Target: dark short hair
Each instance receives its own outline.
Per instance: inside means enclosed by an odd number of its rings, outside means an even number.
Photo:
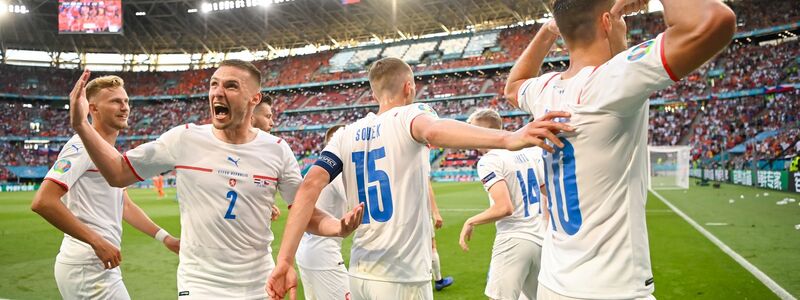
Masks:
[[[596,19],[602,12],[607,11],[614,5],[614,0],[554,0],[552,5],[554,18],[561,34],[568,43],[585,43],[592,42],[595,37],[595,31]]]
[[[219,67],[227,66],[234,67],[245,71],[249,73],[256,81],[260,89],[260,87],[262,80],[262,75],[260,70],[256,66],[249,62],[237,59],[228,59],[221,61]]]
[[[262,94],[262,98],[261,102],[258,103],[256,107],[260,106],[261,105],[266,105],[273,106],[273,101],[274,101],[271,96],[266,94]]]

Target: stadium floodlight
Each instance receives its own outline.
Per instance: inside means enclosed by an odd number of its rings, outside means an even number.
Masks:
[[[138,16],[145,16],[146,14],[146,12],[142,11],[138,11],[140,12],[136,12],[135,15]]]
[[[289,2],[296,1],[294,0],[237,0],[235,1],[222,1],[206,2],[202,3],[200,8],[201,12],[206,13],[214,11],[222,11],[236,9],[256,7],[260,7],[267,8],[273,4]]]
[[[0,1],[0,15],[3,15],[7,13],[24,14],[30,13],[29,12],[29,11],[25,5],[16,5],[8,4],[8,3],[4,1]]]
[[[188,8],[187,13],[197,13],[198,11],[198,9],[194,8],[190,9],[189,10]]]

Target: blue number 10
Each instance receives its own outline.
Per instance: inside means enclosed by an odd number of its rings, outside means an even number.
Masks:
[[[385,157],[385,148],[382,147],[377,149],[369,151],[366,155],[365,161],[365,151],[355,152],[352,153],[352,160],[355,165],[355,172],[358,190],[358,201],[365,204],[362,224],[366,224],[370,223],[370,217],[378,222],[386,222],[392,217],[393,211],[392,197],[389,178],[384,171],[376,169],[375,161]],[[365,165],[366,164],[367,177],[365,181],[364,175]],[[374,185],[365,188],[370,183],[378,183]]]
[[[573,235],[578,232],[582,224],[582,218],[580,207],[576,176],[576,166],[574,148],[565,138],[559,138],[565,146],[562,149],[556,148],[553,154],[545,153],[545,175],[548,193],[550,192],[549,199],[556,199],[555,207],[557,208],[560,227],[569,235]],[[556,229],[552,201],[548,199],[548,205],[554,230]],[[548,176],[551,171],[553,176]],[[552,159],[546,159],[549,155]]]

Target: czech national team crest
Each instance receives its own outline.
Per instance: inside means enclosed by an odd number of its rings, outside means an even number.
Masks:
[[[229,186],[231,187],[235,187],[237,183],[236,179],[231,178],[230,180],[229,178]]]
[[[652,49],[655,43],[655,40],[650,40],[640,44],[630,51],[630,53],[627,58],[630,61],[637,61],[641,59],[647,55]]]
[[[56,162],[53,167],[53,171],[60,174],[64,174],[65,173],[71,169],[71,161],[67,159],[61,159]]]

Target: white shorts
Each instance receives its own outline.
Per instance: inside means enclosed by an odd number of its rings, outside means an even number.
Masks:
[[[350,283],[352,300],[367,300],[390,299],[417,300],[433,300],[433,294],[431,281],[421,282],[403,283],[367,280],[357,278],[350,276]]]
[[[300,276],[303,286],[304,295],[306,300],[315,300],[324,299],[337,300],[335,299],[345,300],[350,298],[350,279],[346,268],[342,265],[340,269],[332,270],[310,270],[297,266],[300,272]]]
[[[538,276],[541,264],[541,246],[532,241],[518,238],[501,238],[496,239],[494,243],[485,293],[486,296],[492,299],[518,300],[522,294],[529,299],[536,299],[538,283]]]
[[[555,292],[540,284],[538,288],[538,291],[536,300],[585,300],[578,298],[574,298],[561,295]],[[641,298],[631,299],[634,300],[657,300],[653,295],[649,295],[649,296]]]
[[[54,274],[59,291],[63,299],[103,299],[126,300],[130,299],[128,292],[122,280],[121,272],[119,267],[109,270],[105,270],[99,262],[96,264],[74,265],[61,263],[56,261],[54,268]]]
[[[220,274],[206,274],[190,276],[181,273],[181,270],[179,266],[177,284],[179,300],[192,300],[196,299],[200,300],[211,299],[267,299],[266,284],[267,278],[273,269],[271,267],[265,276],[258,270],[251,273],[218,275]],[[229,284],[223,283],[223,280],[216,280],[220,276],[225,276],[225,282],[230,278],[259,278],[254,284],[233,286]]]

